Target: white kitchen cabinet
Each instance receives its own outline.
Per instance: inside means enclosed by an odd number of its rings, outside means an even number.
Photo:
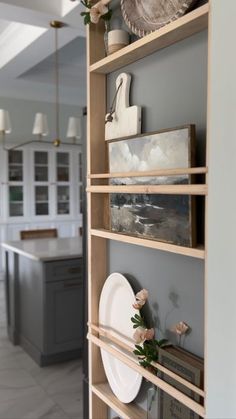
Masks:
[[[1,171],[0,172],[0,237],[1,241],[21,239],[19,234],[20,230],[47,228],[57,228],[59,237],[69,237],[78,236],[79,229],[82,225],[82,220],[80,194],[79,190],[82,180],[81,176],[82,171],[79,165],[81,161],[81,147],[70,146],[62,146],[58,149],[42,144],[34,144],[30,146],[8,152],[2,152],[0,156]],[[0,271],[3,270],[4,263],[1,250],[0,248]]]

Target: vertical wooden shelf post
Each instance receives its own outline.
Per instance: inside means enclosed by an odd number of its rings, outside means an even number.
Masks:
[[[87,32],[87,79],[88,87],[87,91],[88,97],[87,157],[87,162],[88,174],[95,173],[106,170],[106,154],[105,149],[104,126],[106,107],[106,76],[102,74],[92,74],[89,70],[91,64],[102,58],[100,53],[104,51],[104,38],[103,40],[104,29],[102,25],[89,25]],[[88,192],[88,291],[89,299],[88,304],[89,312],[88,314],[89,322],[98,323],[98,314],[99,298],[102,286],[107,275],[106,248],[106,240],[93,237],[90,232],[92,225],[98,225],[104,214],[103,200],[92,197]],[[99,348],[89,342],[89,402],[90,418],[99,419],[107,417],[107,406],[92,390],[92,386],[104,381],[105,377]],[[87,185],[90,186],[91,182],[88,177]]]

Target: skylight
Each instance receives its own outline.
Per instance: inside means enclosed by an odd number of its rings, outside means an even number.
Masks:
[[[4,67],[8,63],[44,33],[49,29],[45,28],[21,23],[12,22],[7,25],[7,27],[1,31],[0,36],[0,48],[1,52],[0,59],[0,69]]]

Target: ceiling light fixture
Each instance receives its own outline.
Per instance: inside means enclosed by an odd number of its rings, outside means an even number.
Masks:
[[[34,135],[38,135],[39,137],[39,141],[43,140],[42,139],[42,136],[47,136],[48,134],[48,126],[47,117],[45,114],[41,113],[36,113],[34,123],[32,134]]]
[[[73,139],[73,143],[75,144],[77,139],[81,139],[82,134],[81,123],[81,118],[73,117],[69,117],[67,133],[67,138],[69,138]]]
[[[59,21],[50,21],[50,26],[55,29],[55,49],[54,58],[55,80],[55,120],[56,128],[55,126],[56,137],[53,141],[53,145],[56,147],[59,147],[61,143],[60,134],[60,114],[59,93],[59,64],[58,43],[58,30],[66,25],[63,22]]]
[[[5,134],[7,134],[11,133],[12,128],[11,127],[11,123],[9,113],[8,111],[4,109],[0,109],[0,132],[2,140],[3,147],[5,150]]]
[[[66,26],[66,24],[60,21],[54,21],[56,20],[50,22],[50,27],[55,30],[55,40],[54,63],[55,87],[55,136],[52,142],[48,141],[42,140],[42,136],[48,135],[48,129],[47,116],[42,113],[36,113],[34,122],[33,131],[32,130],[33,135],[38,135],[38,140],[32,140],[19,144],[13,146],[9,148],[5,148],[5,134],[11,132],[11,126],[10,122],[9,113],[4,110],[0,110],[0,133],[3,139],[3,148],[7,151],[19,148],[26,145],[33,143],[38,143],[38,142],[53,145],[58,148],[61,144],[66,145],[81,145],[75,140],[81,139],[82,135],[81,122],[81,118],[70,117],[67,131],[67,138],[71,138],[74,140],[71,142],[62,142],[60,135],[60,119],[59,76],[59,60],[58,37],[58,29],[62,28]]]

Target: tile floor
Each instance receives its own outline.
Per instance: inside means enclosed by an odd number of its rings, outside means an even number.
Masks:
[[[72,361],[47,367],[41,368],[18,346],[13,346],[7,338],[4,293],[4,283],[0,280],[0,419],[82,419],[82,375],[81,360]]]

